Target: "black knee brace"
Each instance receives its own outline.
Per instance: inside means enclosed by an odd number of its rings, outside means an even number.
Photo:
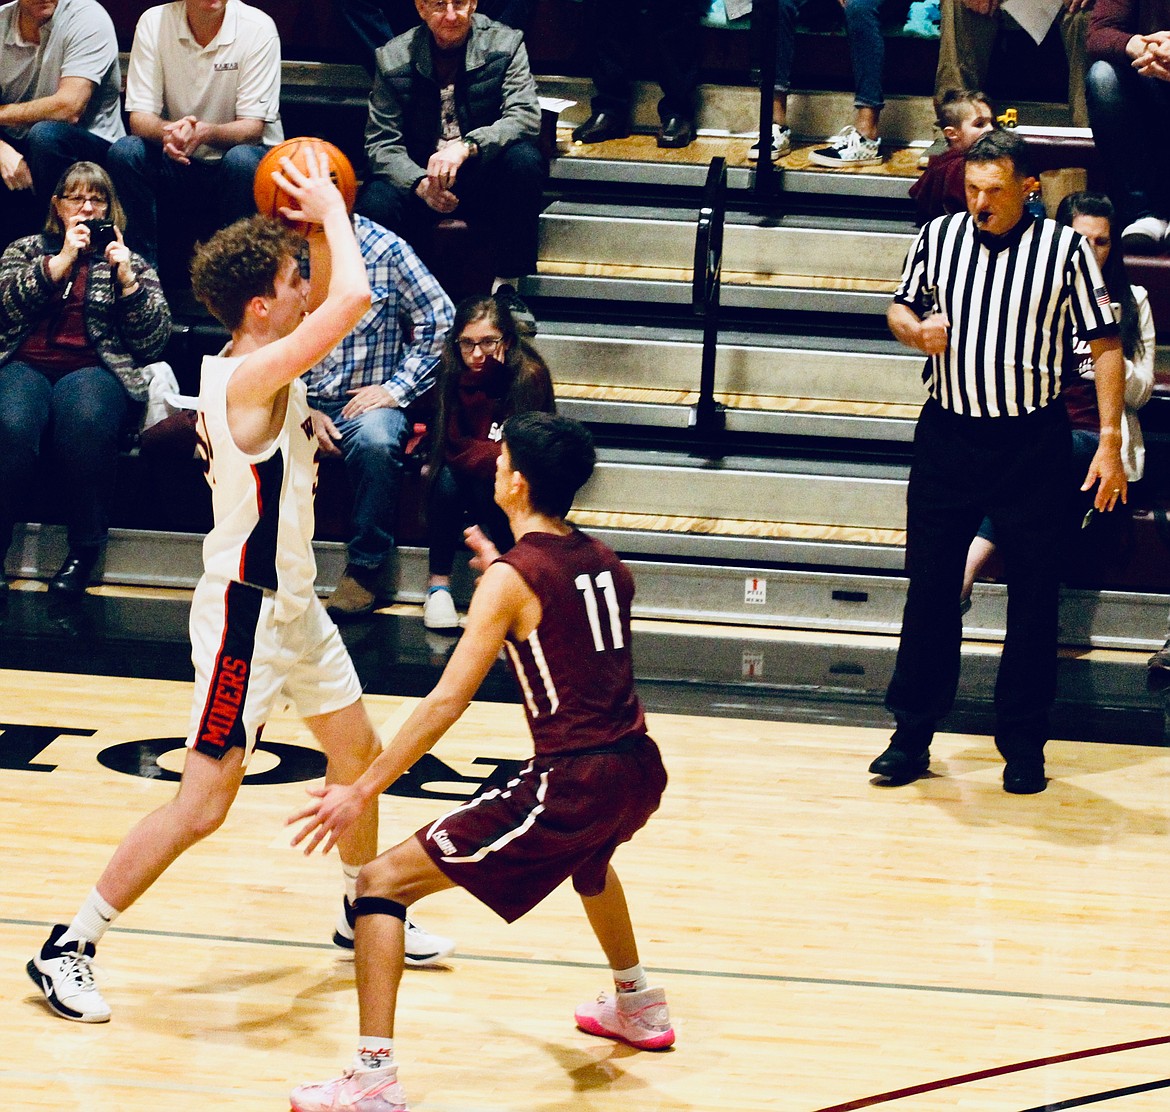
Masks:
[[[387,915],[405,922],[407,910],[405,906],[395,901],[378,897],[369,897],[363,896],[356,899],[351,906],[353,919],[369,915]]]

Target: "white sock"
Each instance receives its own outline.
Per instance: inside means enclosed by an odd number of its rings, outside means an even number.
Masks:
[[[100,895],[95,887],[89,894],[65,932],[58,941],[58,945],[73,941],[99,943],[108,928],[120,914]]]
[[[640,963],[628,969],[612,970],[616,989],[618,993],[626,993],[643,991],[649,986],[643,967]]]
[[[354,1064],[356,1069],[367,1070],[381,1069],[395,1064],[393,1044],[393,1039],[386,1039],[363,1036],[359,1036],[359,1042]]]
[[[345,887],[345,895],[351,904],[356,900],[357,896],[356,888],[358,875],[362,866],[360,865],[352,865],[342,861],[341,864]]]

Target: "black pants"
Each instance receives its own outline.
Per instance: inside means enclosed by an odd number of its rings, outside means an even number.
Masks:
[[[700,18],[705,5],[692,0],[593,0],[589,33],[593,59],[593,112],[605,111],[621,117],[631,114],[634,78],[639,77],[638,64],[647,58],[647,67],[664,92],[658,108],[662,121],[673,115],[693,119],[699,72]]]
[[[501,554],[508,551],[515,543],[505,514],[494,501],[494,481],[487,479],[478,479],[455,471],[442,463],[430,489],[427,513],[429,541],[429,573],[433,575],[450,576],[456,552],[463,547],[463,529],[471,525],[479,525]]]
[[[909,582],[898,655],[885,703],[898,722],[894,743],[912,753],[928,745],[938,721],[951,710],[958,684],[962,632],[959,599],[967,548],[984,515],[991,519],[1007,570],[1009,594],[1006,635],[995,689],[996,745],[1007,761],[1041,761],[1056,682],[1060,545],[1064,534],[1071,441],[1067,415],[1060,401],[1027,416],[1014,418],[970,418],[953,415],[931,400],[924,406],[918,423],[907,500],[907,572]]]
[[[485,238],[494,262],[495,275],[515,278],[536,271],[538,225],[549,164],[534,143],[522,140],[513,143],[487,164],[473,158],[460,169],[453,191],[459,198],[459,205],[449,216],[464,220]],[[432,210],[412,192],[374,177],[363,185],[355,206],[358,212],[403,237],[427,261],[433,226],[445,216]]]

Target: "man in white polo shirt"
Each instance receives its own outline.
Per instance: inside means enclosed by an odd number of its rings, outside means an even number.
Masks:
[[[103,162],[111,143],[125,134],[119,103],[121,76],[115,30],[109,14],[94,0],[14,0],[0,7],[0,180],[5,188],[0,190],[0,248],[17,236],[35,230],[42,223],[51,193],[63,171],[76,160]]]
[[[159,263],[159,208],[175,217],[167,224],[190,236],[207,233],[255,211],[251,188],[256,168],[266,150],[283,139],[279,110],[280,84],[280,44],[276,26],[267,14],[238,0],[178,0],[146,10],[137,24],[129,62],[125,102],[132,133],[112,146],[108,166],[128,216],[127,244],[150,260]],[[185,258],[172,261],[182,268]]]

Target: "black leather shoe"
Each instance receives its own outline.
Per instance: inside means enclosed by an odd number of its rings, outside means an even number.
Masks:
[[[1020,795],[1028,795],[1040,793],[1046,789],[1048,781],[1045,775],[1043,763],[1037,765],[1031,762],[1009,762],[1005,767],[1003,775],[1003,785],[1005,792]]]
[[[60,569],[49,583],[49,590],[60,595],[77,597],[84,593],[100,554],[100,549],[79,548],[70,549],[65,560]]]
[[[1170,639],[1163,646],[1151,656],[1147,662],[1147,668],[1151,670],[1156,670],[1170,673]]]
[[[891,745],[870,764],[868,771],[872,774],[880,777],[895,785],[907,784],[921,777],[928,769],[930,761],[929,750],[914,754]]]
[[[628,119],[606,111],[594,111],[588,119],[573,130],[572,139],[575,143],[590,144],[603,142],[609,140],[630,137],[630,128]]]
[[[669,116],[662,124],[658,132],[657,145],[661,148],[683,148],[689,145],[695,137],[694,124],[692,120],[686,117],[678,116]]]

